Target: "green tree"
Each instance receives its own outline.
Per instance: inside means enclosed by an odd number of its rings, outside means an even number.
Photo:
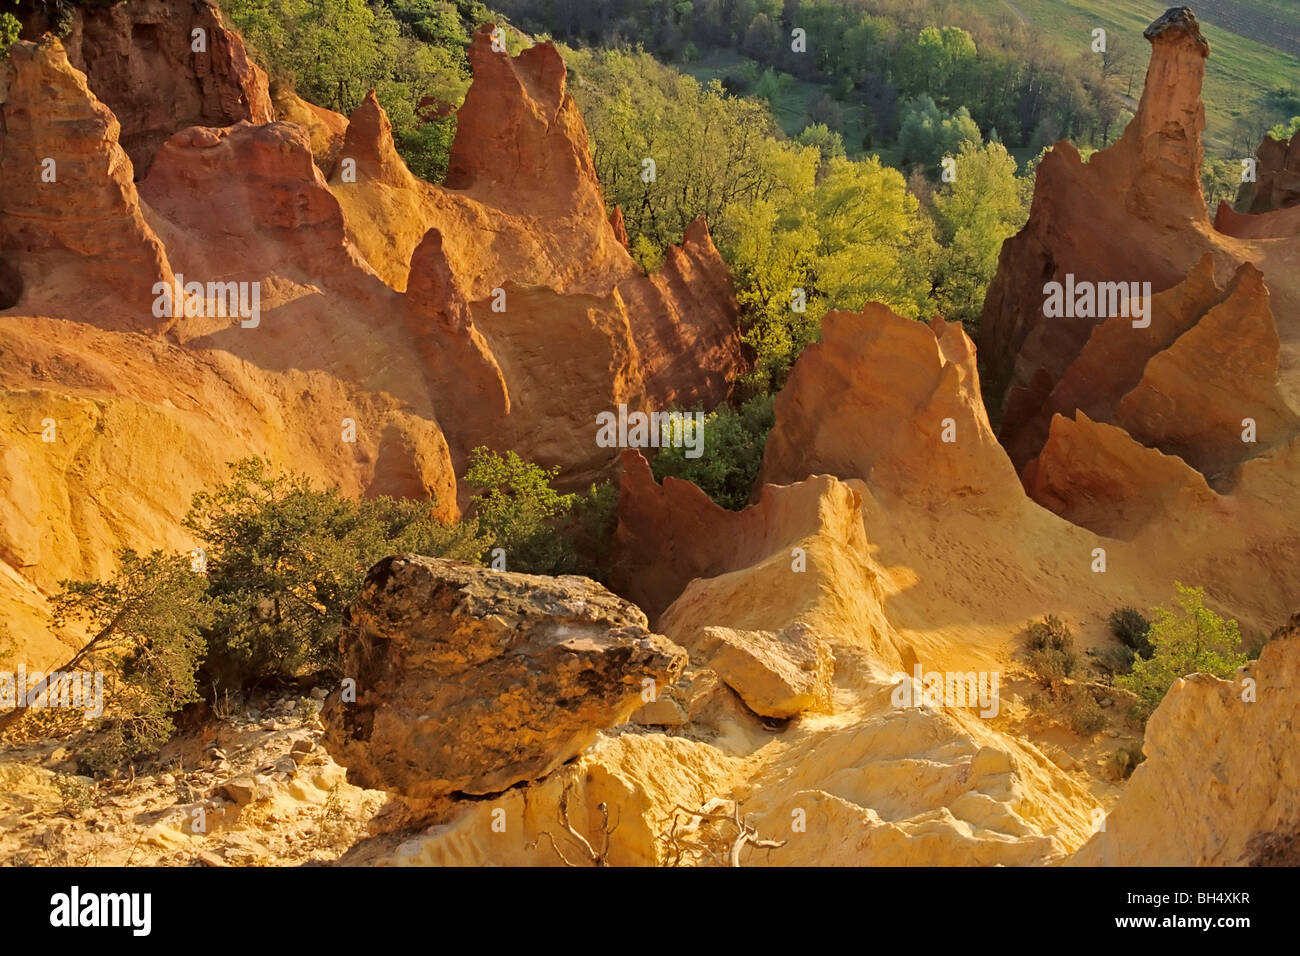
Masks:
[[[973,38],[966,30],[952,26],[938,27],[928,26],[921,30],[914,41],[904,45],[899,57],[899,70],[903,88],[918,93],[929,93],[941,102],[946,102],[954,84],[953,80],[965,66],[976,58],[977,50]]]
[[[464,479],[467,485],[478,490],[471,498],[477,522],[491,537],[491,547],[504,549],[508,569],[532,573],[570,573],[576,566],[572,546],[557,530],[557,525],[574,507],[577,495],[558,493],[549,483],[560,472],[558,467],[548,470],[523,459],[512,450],[501,455],[485,447],[472,449]]]
[[[652,470],[657,481],[669,476],[691,481],[707,493],[717,504],[736,511],[746,506],[761,465],[766,441],[774,422],[772,395],[759,395],[735,409],[725,405],[703,418],[702,453],[698,458],[687,458],[685,440],[679,448],[666,443],[652,461]],[[689,416],[685,421],[688,428],[697,427]]]
[[[1224,679],[1232,678],[1237,668],[1247,663],[1247,655],[1242,652],[1238,622],[1223,618],[1204,606],[1205,593],[1202,588],[1175,583],[1177,610],[1156,607],[1148,638],[1153,651],[1149,659],[1136,658],[1131,674],[1116,677],[1117,685],[1136,694],[1139,699],[1139,711],[1145,719],[1155,709],[1176,680],[1194,673],[1205,673]]]
[[[807,214],[818,232],[813,288],[835,308],[857,310],[869,301],[884,303],[902,316],[924,318],[929,307],[930,270],[934,252],[928,223],[920,213],[918,200],[908,192],[901,172],[882,165],[875,156],[863,161],[833,160],[823,182],[816,187]]]
[[[80,625],[91,638],[55,671],[65,673],[79,670],[104,672],[106,680],[105,705],[91,742],[80,755],[83,763],[96,771],[110,770],[130,758],[154,753],[174,733],[173,714],[186,704],[199,699],[195,675],[205,648],[201,630],[211,617],[204,595],[204,577],[192,570],[187,558],[155,551],[145,557],[127,549],[119,554],[119,571],[108,581],[63,581],[51,601],[55,626]],[[0,730],[15,715],[0,719]],[[45,690],[56,693],[46,678]]]
[[[0,12],[0,58],[7,56],[9,47],[18,40],[21,30],[21,22],[9,12]]]
[[[960,320],[969,332],[976,333],[987,288],[994,274],[1003,242],[1025,225],[1028,216],[1029,182],[1016,176],[1017,164],[1001,144],[993,143],[981,147],[966,141],[954,158],[955,179],[936,190],[932,211],[941,252],[935,257],[933,298],[941,313],[950,320]]]
[[[643,52],[566,50],[566,58],[582,81],[571,86],[592,135],[593,159],[608,204],[621,206],[632,245],[642,236],[650,247],[661,249],[681,240],[690,222],[703,215],[723,253],[736,241],[732,212],[786,189],[789,145],[776,142],[776,126],[767,108],[759,101],[728,96],[718,79],[705,86],[662,65]]]
[[[1268,130],[1268,135],[1275,140],[1284,141],[1289,140],[1296,132],[1300,131],[1300,116],[1293,116],[1289,122],[1279,123]]]
[[[416,37],[423,41],[442,47],[466,46],[471,39],[460,12],[455,5],[447,0],[393,0],[389,4],[395,17],[399,22],[409,26]]]
[[[382,497],[358,502],[344,497],[336,487],[318,491],[304,475],[271,475],[265,462],[254,458],[231,463],[229,480],[217,489],[196,494],[184,523],[207,548],[208,589],[215,617],[207,633],[209,652],[204,671],[213,683],[234,688],[260,678],[286,678],[313,671],[330,672],[335,665],[344,612],[357,597],[366,571],[383,556],[407,552],[477,561],[487,543],[472,522],[445,526],[433,516],[431,503]]]
[[[768,60],[775,54],[779,40],[779,33],[776,25],[766,13],[759,13],[748,25],[740,47],[745,54],[760,60]]]
[[[945,114],[929,96],[921,95],[904,104],[899,139],[903,162],[908,163],[919,163],[934,171],[938,168],[942,157],[957,154],[965,144],[980,145],[983,140],[978,127],[964,105],[951,114]]]
[[[810,124],[803,129],[795,141],[799,146],[812,146],[818,149],[820,156],[819,171],[827,171],[832,160],[847,157],[842,134],[831,129],[825,124]]]

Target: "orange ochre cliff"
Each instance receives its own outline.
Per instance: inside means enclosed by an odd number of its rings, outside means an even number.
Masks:
[[[775,401],[775,419],[749,508],[727,512],[685,480],[656,481],[641,453],[595,443],[597,412],[718,406],[744,368],[731,277],[701,220],[648,276],[630,258],[621,211],[607,211],[559,51],[543,42],[513,57],[493,51],[488,27],[470,45],[473,82],[460,113],[445,186],[411,175],[373,94],[347,118],[277,93],[209,3],[152,2],[76,10],[69,38],[15,43],[0,73],[0,609],[29,668],[66,657],[45,601],[61,580],[109,574],[119,548],[193,548],[180,521],[193,493],[251,454],[352,494],[432,498],[447,519],[467,503],[457,481],[471,448],[483,444],[559,468],[568,488],[616,474],[621,486],[608,590],[585,579],[528,577],[405,554],[372,569],[343,636],[344,657],[365,679],[354,706],[330,694],[321,719],[252,789],[228,784],[208,834],[183,831],[184,804],[161,814],[142,852],[166,863],[256,837],[266,862],[295,860],[295,816],[333,799],[357,824],[347,863],[590,864],[580,844],[553,838],[572,824],[609,864],[705,863],[737,812],[765,843],[745,864],[1227,864],[1270,860],[1299,816],[1300,641],[1284,630],[1235,681],[1180,679],[1148,725],[1145,761],[1126,782],[1106,769],[1108,755],[1140,737],[1104,686],[1076,683],[1112,720],[1104,732],[1076,735],[1044,711],[1022,653],[1025,626],[1051,613],[1071,625],[1083,652],[1107,647],[1112,609],[1169,602],[1175,580],[1204,586],[1208,603],[1264,635],[1292,616],[1300,589],[1300,220],[1295,219],[1295,148],[1265,150],[1249,213],[1208,213],[1201,190],[1202,79],[1209,50],[1190,11],[1175,8],[1147,28],[1152,58],[1139,109],[1121,139],[1086,162],[1063,141],[1040,164],[1028,225],[1004,245],[976,346],[958,324],[910,321],[877,304],[828,315]],[[1044,286],[1076,281],[1151,283],[1147,316],[1047,318]],[[920,675],[968,674],[979,700],[927,703]],[[209,54],[192,60],[175,53],[196,23],[210,32]],[[14,776],[35,795],[54,792],[44,769]]]

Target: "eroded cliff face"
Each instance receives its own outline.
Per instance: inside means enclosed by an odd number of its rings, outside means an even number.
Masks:
[[[171,3],[166,0],[136,0],[112,5],[71,5],[66,12],[68,32],[63,41],[71,67],[87,76],[91,87],[121,124],[120,142],[135,168],[138,179],[147,173],[157,148],[180,129],[190,126],[227,126],[243,121],[261,125],[275,118],[265,73],[250,60],[240,35],[225,28],[218,5],[210,0]],[[47,18],[54,10],[41,5],[24,27],[22,38],[34,41],[54,26]]]
[[[1256,661],[1238,671],[1236,679],[1224,681],[1200,673],[1177,681],[1147,724],[1143,762],[1134,773],[1121,798],[1107,816],[1106,825],[1069,862],[1078,866],[1293,866],[1300,862],[1300,769],[1295,758],[1300,748],[1300,618],[1294,618],[1274,636]]]
[[[1242,263],[1251,262],[1263,275],[1283,344],[1282,369],[1289,372],[1296,360],[1291,344],[1299,333],[1293,318],[1300,303],[1296,243],[1258,242],[1259,234],[1277,235],[1277,227],[1239,223],[1220,232],[1211,224],[1199,183],[1204,113],[1199,97],[1208,49],[1193,15],[1185,8],[1172,8],[1145,32],[1153,51],[1139,111],[1119,140],[1084,163],[1069,142],[1059,143],[1039,166],[1029,221],[1021,232],[1005,242],[981,321],[981,352],[990,407],[1001,407],[1000,436],[1019,470],[1036,454],[1043,438],[1043,406],[1088,343],[1102,316],[1045,317],[1045,284],[1072,276],[1076,283],[1150,282],[1152,293],[1163,293],[1183,281],[1208,253],[1219,286],[1226,286]]]
[[[1228,610],[1263,609],[1254,626],[1263,633],[1288,614],[1286,589],[1296,586],[1289,571],[1269,553],[1292,554],[1297,516],[1279,493],[1297,479],[1287,473],[1296,454],[1300,390],[1296,314],[1300,236],[1286,222],[1292,208],[1240,215],[1224,207],[1211,227],[1197,184],[1203,116],[1198,97],[1207,49],[1190,11],[1175,7],[1146,30],[1153,49],[1148,81],[1138,112],[1119,142],[1082,164],[1069,144],[1060,144],[1041,165],[1026,229],[1006,243],[985,307],[982,356],[993,383],[987,393],[991,404],[1005,398],[999,436],[1032,499],[1060,515],[1105,537],[1147,546],[1158,566],[1170,552],[1187,561],[1181,579],[1204,582]],[[1068,276],[1079,282],[1151,282],[1146,313],[1047,318],[1044,283]],[[1252,574],[1271,582],[1268,588],[1251,587]]]
[[[1300,201],[1300,137],[1293,136],[1288,140],[1278,140],[1266,135],[1256,152],[1255,181],[1243,184],[1241,198],[1247,214],[1261,214],[1296,206]]]
[[[433,186],[410,175],[394,148],[389,121],[373,96],[354,112],[328,182],[344,213],[348,236],[390,288],[406,294],[410,327],[438,378],[478,381],[478,388],[447,390],[455,411],[445,417],[455,445],[471,446],[490,433],[495,443],[547,464],[562,464],[575,485],[592,479],[613,460],[593,443],[593,411],[626,403],[630,409],[713,407],[725,398],[742,361],[735,323],[737,308],[730,276],[702,220],[692,225],[655,275],[644,275],[626,251],[625,238],[606,215],[581,118],[565,87],[564,62],[551,44],[539,44],[514,58],[492,50],[490,23],[478,31],[469,50],[475,78],[460,113],[446,187]]]
[[[0,253],[10,274],[8,293],[1,304],[10,309],[80,315],[85,322],[120,331],[161,331],[170,323],[152,313],[153,285],[173,279],[165,248],[148,221],[137,194],[131,161],[119,144],[120,124],[109,108],[90,91],[85,76],[70,65],[60,42],[53,40],[39,44],[16,43],[0,67],[0,124],[4,144],[0,156]]]
[[[1072,627],[1081,655],[1113,644],[1106,618],[1114,608],[1166,602],[1176,580],[1204,585],[1210,604],[1261,634],[1289,615],[1300,587],[1294,361],[1297,247],[1254,216],[1226,234],[1211,227],[1197,185],[1204,44],[1191,17],[1176,11],[1152,25],[1152,71],[1137,119],[1116,146],[1084,165],[1066,143],[1044,159],[1027,230],[1007,244],[986,312],[989,368],[1014,386],[998,442],[983,406],[975,346],[957,324],[909,322],[880,305],[830,314],[781,393],[752,505],[730,513],[685,481],[656,482],[644,457],[624,451],[609,592],[581,578],[545,581],[407,556],[380,563],[350,618],[343,652],[366,680],[355,703],[334,691],[320,731],[258,744],[275,769],[246,787],[197,774],[220,830],[196,837],[161,817],[144,842],[151,860],[179,862],[259,828],[280,860],[301,860],[302,811],[337,802],[351,821],[345,863],[702,865],[731,852],[738,818],[772,847],[741,851],[744,864],[1012,864],[1267,861],[1294,848],[1293,739],[1275,726],[1294,722],[1296,637],[1277,639],[1250,670],[1261,696],[1247,705],[1237,684],[1186,679],[1152,718],[1145,765],[1123,789],[1102,768],[1115,749],[1138,738],[1106,687],[1073,684],[1104,717],[1101,734],[1078,733],[1038,700],[1046,690],[1024,665],[1023,630],[1050,613]],[[188,548],[179,520],[191,493],[221,474],[224,461],[255,453],[351,493],[436,497],[442,515],[456,514],[456,472],[473,444],[513,448],[580,481],[609,470],[612,452],[593,444],[596,411],[718,402],[740,364],[731,281],[703,222],[693,225],[656,275],[644,276],[627,255],[618,214],[607,218],[557,52],[543,44],[516,58],[493,52],[485,29],[470,52],[475,71],[445,188],[415,179],[397,156],[387,118],[372,96],[347,119],[282,96],[278,121],[239,115],[168,130],[152,147],[147,175],[130,175],[112,115],[57,45],[18,45],[0,107],[15,110],[3,155],[72,157],[94,247],[66,251],[39,187],[0,185],[0,229],[14,229],[0,288],[17,292],[0,322],[0,604],[28,661],[47,664],[62,653],[46,628],[44,598],[60,578],[106,574],[118,546]],[[1152,281],[1151,323],[1044,320],[1041,285],[1070,271],[1080,279]],[[177,273],[203,285],[175,315],[154,316],[140,287]],[[207,282],[258,284],[259,315],[211,312]],[[974,681],[986,699],[926,701],[925,674]],[[108,305],[95,313],[56,296],[111,263],[96,279]],[[44,83],[76,122],[59,127],[27,104]],[[1158,812],[1172,801],[1194,839],[1176,848]],[[36,772],[20,778],[42,795],[53,785]],[[339,441],[343,418],[356,422],[356,443]]]
[[[611,473],[617,451],[596,446],[596,414],[624,403],[636,408],[719,403],[742,366],[730,278],[702,222],[693,227],[657,276],[645,276],[632,262],[605,213],[580,116],[564,89],[564,65],[549,44],[516,59],[493,53],[484,34],[475,41],[476,78],[456,142],[461,189],[436,187],[412,177],[393,147],[390,125],[372,95],[348,120],[281,94],[281,112],[304,123],[274,121],[264,79],[208,4],[151,3],[79,11],[69,41],[18,42],[3,65],[0,203],[0,297],[4,320],[0,551],[4,600],[14,607],[19,643],[44,664],[64,653],[41,621],[43,598],[59,580],[106,574],[120,547],[192,547],[179,524],[193,492],[223,478],[225,462],[255,454],[355,495],[384,493],[434,499],[440,516],[458,515],[457,475],[471,446],[487,444],[560,469],[573,487]],[[508,158],[483,141],[505,116],[513,138]],[[207,55],[190,50],[193,30],[204,30]]]

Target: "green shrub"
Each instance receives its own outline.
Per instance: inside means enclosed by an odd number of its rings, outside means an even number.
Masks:
[[[1135,659],[1135,654],[1133,650],[1125,645],[1107,647],[1101,652],[1098,658],[1098,662],[1111,676],[1124,675],[1130,673]]]
[[[1074,684],[1065,688],[1062,708],[1067,724],[1072,732],[1080,736],[1088,736],[1094,734],[1105,726],[1106,721],[1105,712],[1100,706],[1088,687],[1078,684]]]
[[[7,56],[9,46],[18,40],[21,30],[21,23],[9,13],[0,11],[0,58]]]
[[[1156,607],[1149,634],[1152,654],[1149,659],[1136,659],[1131,674],[1117,678],[1117,685],[1136,694],[1139,698],[1138,715],[1144,719],[1153,711],[1176,680],[1193,673],[1205,673],[1224,679],[1233,677],[1237,668],[1247,662],[1247,655],[1241,651],[1239,627],[1235,620],[1222,618],[1204,606],[1203,588],[1186,586],[1176,582],[1177,610]]]
[[[80,763],[94,771],[108,771],[137,756],[155,753],[174,733],[173,715],[186,704],[198,700],[196,675],[205,647],[201,631],[211,618],[202,576],[192,571],[187,558],[155,551],[144,558],[127,549],[119,555],[120,567],[115,577],[104,581],[62,581],[60,591],[51,598],[54,624],[62,628],[74,622],[84,626],[93,637],[68,661],[56,669],[61,672],[80,670],[104,673],[104,712],[98,719],[90,743],[79,754]]]
[[[1030,625],[1026,634],[1026,644],[1029,650],[1028,661],[1031,670],[1041,679],[1050,683],[1065,679],[1073,673],[1077,663],[1077,658],[1073,650],[1073,636],[1067,625],[1054,615],[1049,615]]]
[[[302,475],[271,475],[261,459],[247,459],[231,464],[230,480],[214,491],[196,493],[185,521],[207,550],[207,583],[215,618],[207,634],[209,653],[204,667],[205,685],[237,689],[260,678],[286,678],[309,672],[332,672],[337,662],[339,635],[347,607],[356,599],[366,571],[381,558],[394,553],[409,552],[471,561],[479,559],[486,542],[472,522],[445,526],[433,516],[431,503],[382,497],[358,502],[346,498],[335,488],[319,491]]]
[[[1131,607],[1123,607],[1112,612],[1109,618],[1109,625],[1112,632],[1125,646],[1144,659],[1151,658],[1153,649],[1149,640],[1151,625],[1150,621],[1136,609]]]
[[[1048,615],[1038,622],[1034,622],[1028,627],[1026,641],[1030,650],[1070,650],[1073,646],[1073,638],[1069,627],[1055,615]]]
[[[397,138],[397,148],[413,173],[431,183],[443,183],[448,169],[451,146],[455,136],[456,116],[452,115],[440,120],[417,126],[411,130],[400,132]]]
[[[504,550],[507,570],[546,574],[572,573],[578,566],[572,544],[558,531],[558,525],[573,509],[577,496],[573,494],[559,494],[549,483],[559,472],[559,467],[547,470],[509,451],[503,456],[482,446],[472,450],[464,480],[470,487],[480,489],[471,499],[479,526],[491,537],[490,548]]]
[[[617,526],[618,488],[614,483],[607,481],[600,484],[593,484],[586,494],[576,497],[569,519],[561,528],[561,532],[571,541],[577,560],[576,572],[603,582],[608,571],[613,537]]]
[[[774,422],[772,396],[757,396],[736,409],[726,406],[706,415],[703,421],[702,453],[696,458],[687,458],[685,447],[662,447],[651,464],[656,480],[669,476],[692,481],[721,506],[735,511],[745,507],[761,466],[766,440]],[[693,420],[688,418],[686,427],[694,427]]]

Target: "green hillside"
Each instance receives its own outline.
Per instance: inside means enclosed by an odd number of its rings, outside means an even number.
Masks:
[[[1270,91],[1287,88],[1300,95],[1300,5],[1294,0],[1202,0],[1190,4],[1211,47],[1204,92],[1207,114],[1206,146],[1209,153],[1226,156],[1252,152],[1262,132],[1300,103],[1280,104],[1266,96]],[[1108,41],[1141,57],[1131,95],[1139,97],[1147,52],[1140,32],[1171,5],[1167,0],[959,0],[960,5],[972,7],[991,19],[1016,17],[1066,43],[1090,44],[1092,29],[1099,26],[1107,29]],[[1113,82],[1127,89],[1126,80],[1115,78]]]

